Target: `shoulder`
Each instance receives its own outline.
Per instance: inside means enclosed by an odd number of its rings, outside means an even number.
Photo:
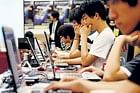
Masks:
[[[138,63],[139,63],[139,64],[137,64],[132,72],[132,74],[129,78],[129,80],[139,85],[140,85],[140,79],[139,81],[140,77],[140,74],[139,73],[140,69],[140,59]]]
[[[139,66],[140,66],[140,54],[136,56],[133,60],[126,62],[126,64],[124,65],[131,73],[135,71],[134,70],[136,69],[136,67],[139,67],[139,70],[140,68]],[[137,69],[138,69],[138,68],[137,68]]]
[[[59,21],[58,21],[58,25],[64,25]]]
[[[49,26],[52,26],[53,23],[49,23]]]
[[[105,28],[100,34],[99,37],[109,40],[114,40],[115,38],[115,36],[112,30],[108,27],[109,28]]]

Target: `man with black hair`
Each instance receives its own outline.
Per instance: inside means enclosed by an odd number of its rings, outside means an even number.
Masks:
[[[119,68],[120,66],[120,61],[119,63],[120,57],[120,53],[121,49],[124,44],[129,43],[133,44],[133,46],[140,46],[140,34],[139,30],[140,24],[139,26],[140,20],[140,0],[107,0],[107,3],[109,7],[109,17],[113,19],[118,28],[120,28],[121,31],[124,35],[119,36],[115,41],[115,42],[109,55],[107,62],[107,64],[112,62],[112,61],[116,64],[117,62],[117,65],[115,65],[111,64],[112,68],[109,69],[109,66],[106,66],[106,70],[105,71],[113,70],[114,68],[112,67]],[[75,92],[90,93],[88,92],[99,93],[140,93],[140,77],[139,73],[140,67],[140,55],[138,55],[129,63],[137,62],[137,64],[134,64],[130,67],[133,68],[132,73],[128,79],[119,81],[111,82],[102,81],[100,82],[91,82],[86,80],[76,79],[65,79],[62,81],[55,83],[51,84],[47,89],[56,89],[60,88],[65,89],[69,89]],[[98,92],[96,91],[97,89],[98,91]],[[129,17],[128,15],[129,13]]]
[[[52,11],[50,16],[51,22],[49,25],[50,35],[50,43],[53,42],[55,42],[55,47],[59,47],[60,49],[61,46],[60,42],[60,38],[57,33],[58,28],[62,25],[60,21],[59,20],[59,15],[58,11]]]
[[[115,22],[116,26],[122,30],[121,32],[124,34],[132,36],[139,35],[139,31],[135,31],[137,30],[140,30],[140,15],[137,14],[140,12],[137,8],[140,7],[139,2],[139,0],[124,0],[120,1],[112,0],[107,0],[109,5],[110,11],[110,16]],[[140,64],[139,59],[139,55],[138,55],[133,59],[125,63],[124,67],[120,67],[120,63],[118,59],[116,57],[116,59],[112,64],[111,60],[113,60],[115,56],[117,57],[121,56],[120,55],[120,51],[121,47],[125,44],[125,42],[131,43],[130,42],[126,36],[121,36],[116,39],[116,43],[114,44],[114,48],[116,48],[119,50],[114,49],[114,50],[112,53],[111,51],[110,56],[107,63],[104,75],[104,79],[107,80],[111,81],[114,80],[118,80],[127,79],[133,75],[130,75],[137,72],[134,72],[137,66],[138,65]],[[139,46],[139,37],[138,40],[133,42],[133,46]],[[117,8],[112,5],[116,5],[125,6],[124,8],[120,7]],[[129,14],[129,16],[126,16],[126,15],[128,12]],[[134,79],[138,81],[140,80],[138,79]],[[131,12],[133,13],[129,13],[131,9]],[[114,51],[116,55],[113,54]],[[127,4],[128,4],[128,6],[124,5]],[[119,52],[115,52],[117,51]],[[123,11],[120,11],[121,10]],[[121,39],[123,40],[120,40]],[[118,45],[115,45],[116,44]]]
[[[72,9],[69,16],[70,20],[73,24],[75,34],[72,46],[69,52],[65,53],[67,52],[64,53],[56,51],[55,52],[53,56],[58,58],[61,57],[61,62],[65,62],[69,64],[81,64],[81,50],[80,35],[80,29],[81,27],[84,23],[82,19],[82,14],[83,14],[79,7],[75,7],[77,8]],[[94,31],[92,31],[88,36],[86,44],[87,42],[88,46],[87,49],[90,50],[90,46],[91,46],[93,42],[95,37],[97,37],[98,33]]]
[[[33,38],[34,38],[34,34],[30,31],[29,31],[25,33],[24,36],[24,37]]]
[[[61,25],[58,29],[58,36],[60,36],[61,48],[62,51],[69,51],[71,48],[74,37],[75,33],[74,35],[74,29],[72,25],[64,24],[66,25]]]
[[[114,35],[112,31],[109,27],[106,22],[106,8],[105,8],[103,3],[95,0],[95,1],[90,2],[86,2],[82,4],[81,4],[80,8],[82,12],[83,11],[82,19],[84,20],[85,24],[85,25],[81,27],[80,31],[81,37],[81,52],[82,66],[85,67],[92,65],[99,68],[102,68],[105,63],[113,43],[114,43],[115,36]],[[93,30],[94,29],[97,33],[98,31],[98,36],[95,38],[93,44],[92,44],[89,52],[88,53],[86,42],[87,42],[87,38],[88,34],[91,29]]]
[[[112,31],[106,23],[106,10],[103,4],[99,1],[95,2],[87,2],[82,4],[79,9],[79,14],[76,15],[81,15],[81,19],[80,21],[80,17],[77,16],[77,19],[79,23],[82,22],[82,26],[81,24],[79,27],[80,34],[75,34],[75,38],[78,40],[81,40],[81,62],[79,62],[80,65],[81,63],[83,67],[86,67],[92,65],[99,68],[102,68],[104,64],[105,63],[109,52],[114,41],[115,36],[114,35]],[[98,34],[94,39],[93,43],[91,44],[90,51],[88,51],[87,39],[89,34],[92,30],[96,31]],[[73,15],[75,14],[71,15],[71,20],[73,19],[75,15]],[[77,11],[76,13],[78,13]],[[77,61],[76,63],[78,63]]]

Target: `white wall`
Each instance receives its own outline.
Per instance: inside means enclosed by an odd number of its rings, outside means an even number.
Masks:
[[[12,27],[14,31],[14,33],[16,37],[16,38],[21,37],[23,37],[24,33],[24,23],[23,19],[24,21],[23,12],[23,0],[0,0],[0,25],[4,25]],[[17,43],[17,38],[16,41]]]

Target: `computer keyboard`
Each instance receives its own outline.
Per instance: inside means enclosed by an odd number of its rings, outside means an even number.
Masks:
[[[60,72],[60,78],[61,78],[74,77],[78,78],[82,78],[82,75],[79,73],[63,73],[61,74]]]
[[[34,69],[32,70],[28,73],[29,78],[30,77],[37,76],[41,76],[47,78],[47,72],[45,71],[39,71],[36,69]]]

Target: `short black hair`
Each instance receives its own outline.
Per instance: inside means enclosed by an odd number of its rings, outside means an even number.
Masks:
[[[132,7],[137,5],[138,1],[139,0],[123,0],[121,1],[128,3],[131,7],[132,5]],[[112,2],[116,2],[115,1],[117,2],[119,0],[112,0]],[[107,2],[111,0],[103,0],[107,3]]]
[[[24,37],[33,38],[34,38],[34,34],[30,31],[29,31],[25,33],[24,36]]]
[[[105,6],[104,8],[104,3],[100,0],[88,0],[86,1],[80,5],[80,7],[81,11],[85,11],[83,12],[85,13],[90,17],[96,16],[95,15],[95,13],[98,13],[102,20],[106,20],[107,12]]]
[[[74,37],[75,35],[73,26],[69,24],[63,24],[65,25],[61,25],[58,29],[58,34],[59,36],[63,36],[63,37],[67,38],[67,36],[70,36],[70,39],[74,39]]]
[[[57,19],[58,21],[59,17],[59,12],[54,10],[51,12],[51,16]]]
[[[79,24],[81,24],[81,20],[83,13],[80,9],[80,7],[76,7],[72,9],[69,15],[69,18],[70,22],[74,21],[74,20]]]

